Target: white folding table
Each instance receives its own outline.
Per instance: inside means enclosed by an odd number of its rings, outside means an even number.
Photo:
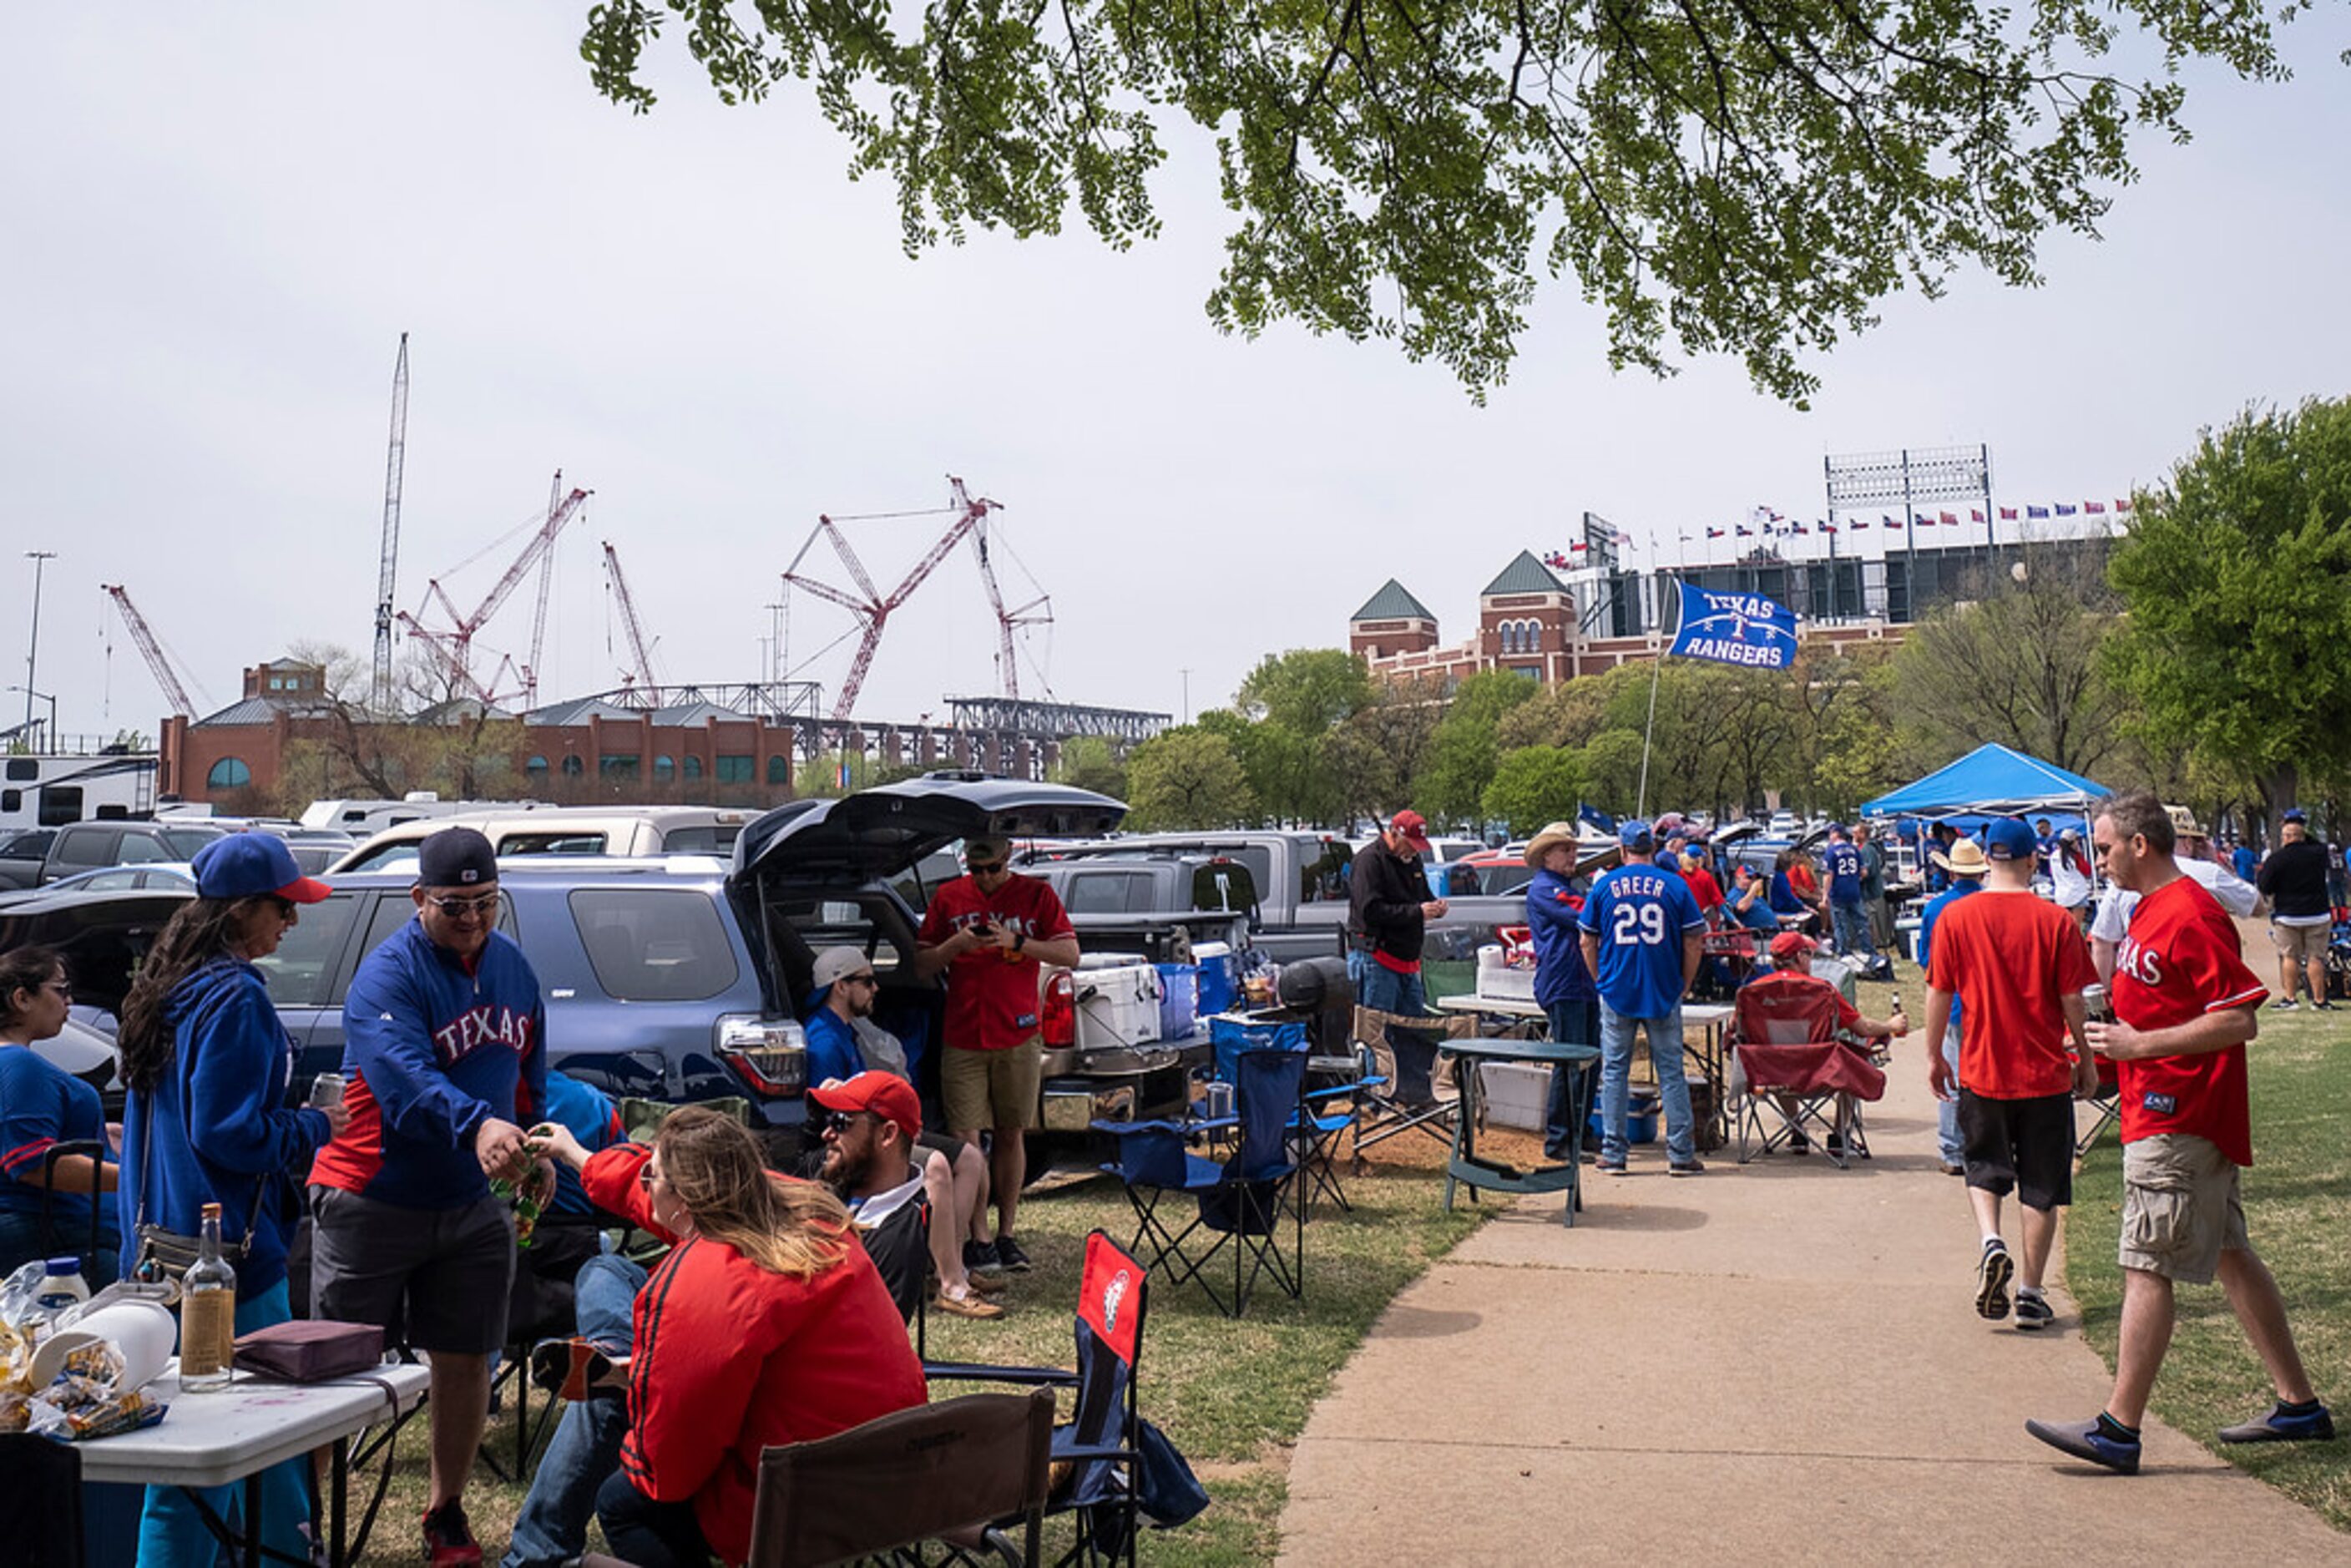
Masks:
[[[333,1454],[328,1511],[329,1562],[338,1568],[346,1563],[345,1524],[350,1439],[371,1426],[397,1419],[413,1410],[424,1397],[430,1375],[423,1364],[387,1364],[351,1377],[308,1385],[269,1381],[241,1371],[225,1389],[190,1394],[179,1389],[176,1360],[145,1391],[170,1407],[162,1422],[149,1428],[76,1444],[84,1481],[176,1486],[190,1491],[244,1482],[243,1533],[231,1542],[249,1566],[262,1559],[258,1523],[260,1475],[272,1466],[329,1446]],[[216,1532],[230,1535],[223,1521],[209,1519]]]

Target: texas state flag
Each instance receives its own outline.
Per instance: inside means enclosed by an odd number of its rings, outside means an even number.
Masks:
[[[1825,534],[1835,535],[1839,530],[1837,525],[1831,522],[1823,521],[1816,524],[1818,530]],[[1865,527],[1865,524],[1856,525]]]
[[[1708,540],[1726,537],[1726,530],[1719,528],[1706,528],[1705,536]]]

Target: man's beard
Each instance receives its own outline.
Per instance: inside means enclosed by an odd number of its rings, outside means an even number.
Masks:
[[[862,1174],[862,1167],[852,1159],[837,1142],[826,1149],[819,1173],[820,1179],[843,1192],[851,1191]]]

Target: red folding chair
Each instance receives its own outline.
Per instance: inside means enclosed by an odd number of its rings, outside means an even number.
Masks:
[[[1740,990],[1731,1020],[1732,1083],[1740,1164],[1781,1149],[1802,1153],[1816,1133],[1832,1164],[1844,1169],[1851,1155],[1868,1157],[1858,1104],[1883,1098],[1885,1073],[1865,1052],[1846,1043],[1839,1035],[1840,997],[1831,983],[1803,975],[1778,972]]]

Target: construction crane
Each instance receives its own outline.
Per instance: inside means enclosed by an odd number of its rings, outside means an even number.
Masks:
[[[121,585],[101,585],[105,592],[112,598],[132,639],[141,653],[171,706],[172,714],[187,719],[194,716],[193,706],[185,688],[171,664],[161,643]]]
[[[397,549],[404,467],[404,444],[409,381],[407,349],[408,334],[401,334],[393,382],[377,601],[374,623],[372,704],[378,716],[389,716],[392,702],[392,636]]]
[[[481,627],[497,612],[531,568],[541,561],[591,494],[575,487],[554,503],[512,563],[470,615],[460,612],[437,577],[429,581],[423,610],[437,601],[451,623],[448,630],[427,629],[416,616],[402,611],[396,619],[410,635],[424,641],[432,649],[444,682],[454,695],[469,695],[486,705],[503,700],[494,690],[514,661],[508,657],[487,682],[475,675],[472,666],[472,644]],[[535,646],[530,653],[531,666],[535,669],[540,650]]]
[[[521,667],[526,711],[536,706],[548,610],[556,553],[550,549],[541,555],[531,635],[528,660]],[[549,507],[550,517],[559,505],[563,490],[561,470],[556,470],[551,482]]]
[[[823,516],[780,577],[787,587],[796,587],[847,610],[858,623],[861,640],[835,703],[832,719],[849,719],[889,618],[965,538],[974,538],[982,580],[998,623],[1000,674],[1008,695],[1018,696],[1013,633],[1017,626],[1050,622],[1047,598],[1043,595],[1008,612],[992,569],[985,538],[987,516],[1000,506],[988,498],[972,498],[961,478],[950,476],[952,524],[893,590],[884,597],[839,529],[838,522],[862,519]],[[802,572],[800,566],[820,538],[828,541],[862,598]],[[935,516],[930,512],[876,514],[881,517]]]
[[[633,663],[632,671],[623,673],[623,685],[653,687],[659,684],[652,664],[651,651],[612,543],[606,541],[602,546],[610,590],[618,606]]]

